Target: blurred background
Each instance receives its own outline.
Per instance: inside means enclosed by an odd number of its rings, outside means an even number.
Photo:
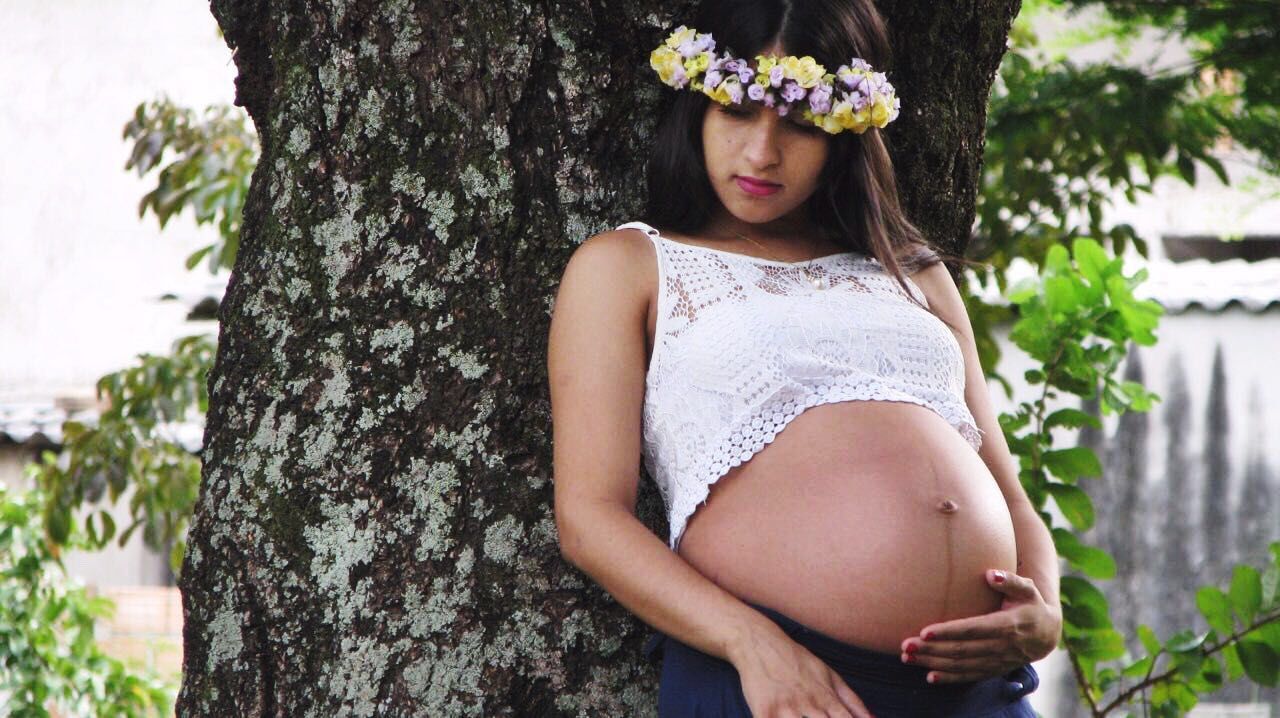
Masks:
[[[235,68],[206,2],[193,0],[2,2],[8,57],[0,75],[0,263],[0,485],[6,486],[1,567],[61,563],[66,571],[33,567],[0,589],[0,628],[19,625],[49,600],[61,601],[49,622],[69,631],[89,620],[97,629],[63,661],[98,651],[151,678],[158,706],[176,689],[181,663],[181,607],[174,581],[187,516],[198,484],[205,379],[217,333],[216,312],[238,241],[238,213],[257,152],[251,124],[233,103]],[[1148,271],[1135,294],[1164,306],[1155,346],[1131,347],[1123,374],[1161,397],[1151,411],[1103,416],[1103,429],[1079,431],[1065,440],[1093,448],[1104,464],[1103,480],[1084,480],[1099,521],[1083,538],[1114,555],[1118,578],[1102,583],[1122,634],[1144,623],[1160,635],[1204,622],[1189,598],[1202,583],[1230,581],[1234,562],[1268,562],[1266,544],[1280,537],[1280,390],[1272,375],[1280,350],[1280,199],[1275,152],[1248,115],[1277,117],[1275,103],[1237,97],[1249,78],[1196,60],[1203,43],[1178,16],[1118,20],[1103,3],[1028,2],[1010,41],[1022,64],[1007,62],[993,94],[987,165],[971,257],[999,246],[997,227],[1035,244],[1062,240],[1067,226],[1089,227],[1115,239],[1128,268]],[[1192,716],[1280,716],[1278,691],[1240,680],[1200,702]],[[1044,682],[1029,699],[1043,716],[1084,716],[1062,651],[1037,664]],[[1033,366],[1008,339],[1008,323],[993,323],[1005,383],[991,383],[998,410],[1010,411],[1031,392],[1021,375]],[[0,699],[38,681],[38,665],[19,663],[0,679]],[[1007,305],[996,280],[970,273],[968,287],[985,305]],[[1009,283],[1038,271],[1015,253],[1004,265]],[[1157,79],[1190,69],[1196,82],[1163,88]],[[1044,125],[1047,101],[1061,102],[1063,123]],[[92,702],[66,700],[56,710],[72,716]],[[51,699],[75,694],[74,679],[51,688]],[[1078,156],[1052,149],[1055,143],[1081,149]],[[1147,173],[1152,156],[1169,166]],[[1020,107],[1042,113],[1029,122]],[[125,674],[104,672],[109,685]]]

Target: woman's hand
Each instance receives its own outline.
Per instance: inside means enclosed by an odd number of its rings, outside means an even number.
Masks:
[[[742,689],[752,715],[758,718],[874,718],[861,700],[832,668],[781,630],[755,631],[738,645],[731,659],[739,674]]]
[[[1056,648],[1062,628],[1062,608],[1048,605],[1032,580],[1010,572],[993,570],[985,572],[988,584],[1005,595],[1000,609],[992,613],[925,626],[918,635],[902,641],[902,661],[936,670],[930,671],[934,683],[975,681],[1002,675],[1018,667],[1045,657]]]

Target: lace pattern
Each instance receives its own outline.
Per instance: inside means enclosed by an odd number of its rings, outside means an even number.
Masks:
[[[821,404],[858,400],[900,401],[928,407],[953,426],[976,452],[983,438],[964,400],[964,359],[959,343],[947,325],[912,303],[876,259],[852,252],[830,255],[808,262],[781,262],[669,240],[644,222],[630,222],[617,227],[642,229],[655,247],[659,271],[656,336],[646,380],[643,420],[643,459],[667,507],[670,530],[669,546],[675,551],[689,518],[705,500],[716,480],[760,451],[804,410]],[[807,276],[826,278],[828,287],[818,291],[807,281]],[[908,287],[923,304],[926,295],[908,278]]]

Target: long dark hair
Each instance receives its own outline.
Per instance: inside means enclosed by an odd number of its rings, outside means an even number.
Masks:
[[[885,136],[874,126],[861,134],[846,131],[827,136],[830,146],[817,189],[807,201],[808,211],[829,243],[876,258],[914,302],[914,296],[904,280],[904,267],[911,273],[942,261],[968,263],[962,258],[935,249],[905,216],[899,203],[895,175]],[[703,0],[689,26],[715,37],[717,53],[728,49],[737,58],[751,58],[777,40],[791,56],[810,55],[830,73],[854,56],[867,60],[876,71],[887,71],[891,59],[888,35],[883,18],[870,0]],[[693,234],[705,227],[719,201],[711,187],[703,160],[701,124],[712,99],[687,88],[675,92],[660,120],[647,169],[648,202],[642,219],[651,226]]]

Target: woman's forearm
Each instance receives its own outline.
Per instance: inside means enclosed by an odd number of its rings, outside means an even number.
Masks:
[[[560,523],[562,551],[566,559],[593,579],[627,609],[651,627],[693,648],[736,664],[739,646],[757,632],[782,632],[777,624],[697,571],[624,507],[598,506],[581,508]]]
[[[1059,592],[1059,560],[1051,533],[1032,505],[1026,501],[1019,501],[1010,509],[1015,530],[1018,559],[1017,574],[1030,578],[1035,584],[1047,604],[1061,611]]]

